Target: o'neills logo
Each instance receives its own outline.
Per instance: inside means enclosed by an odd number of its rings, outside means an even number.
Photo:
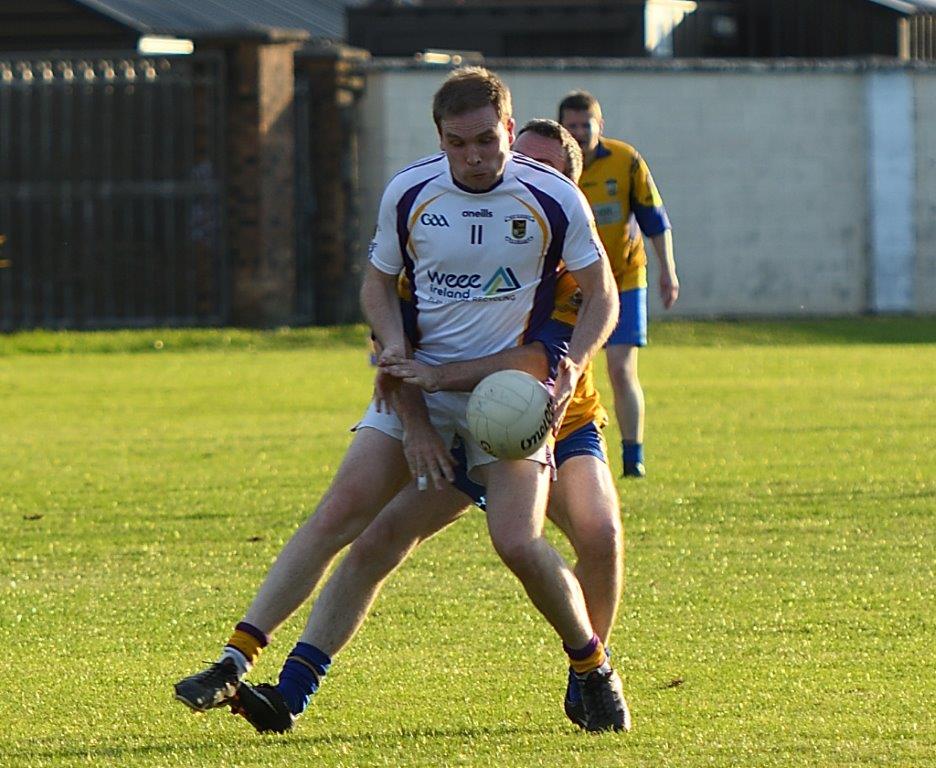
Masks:
[[[491,210],[486,208],[483,208],[479,210],[467,210],[462,212],[462,217],[471,218],[493,218],[493,214]]]
[[[536,431],[531,435],[521,440],[521,448],[526,451],[539,444],[546,436],[551,425],[553,417],[553,399],[549,398],[540,424]]]

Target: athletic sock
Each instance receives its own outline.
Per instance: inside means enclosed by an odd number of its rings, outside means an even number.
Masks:
[[[284,664],[276,687],[283,696],[290,711],[295,716],[300,715],[306,708],[312,695],[319,689],[320,682],[330,667],[331,659],[327,654],[311,644],[299,642],[292,651]]]
[[[603,644],[597,635],[593,635],[593,639],[583,647],[578,649],[574,649],[564,644],[564,649],[570,658],[570,666],[576,675],[584,675],[602,666],[608,660]]]
[[[625,466],[636,464],[638,463],[643,464],[644,460],[643,444],[641,443],[622,441],[622,449],[623,461]]]
[[[566,700],[570,705],[575,705],[582,701],[581,691],[579,685],[575,679],[576,673],[570,665],[569,672],[569,677],[566,694]],[[610,647],[605,646],[605,653],[609,664],[612,652]]]
[[[241,677],[245,676],[257,661],[261,652],[269,643],[269,638],[267,634],[247,622],[238,623],[221,656],[221,660],[228,658],[232,660],[237,667]]]

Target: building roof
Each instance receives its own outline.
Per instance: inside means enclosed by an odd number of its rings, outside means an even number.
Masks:
[[[346,36],[345,7],[365,4],[363,0],[196,0],[73,0],[75,2],[144,34],[167,34],[193,36],[275,29],[296,29],[309,31],[311,36],[343,40]]]
[[[899,12],[911,14],[918,12],[923,12],[936,11],[936,0],[871,0],[871,1]]]

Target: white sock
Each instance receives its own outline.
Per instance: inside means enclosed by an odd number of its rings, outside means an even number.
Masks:
[[[219,662],[225,659],[231,659],[237,668],[239,677],[243,678],[250,670],[252,666],[246,656],[239,650],[231,646],[226,646],[223,651],[219,659]]]

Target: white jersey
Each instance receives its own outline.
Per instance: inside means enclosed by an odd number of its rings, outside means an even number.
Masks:
[[[413,300],[405,309],[404,323],[417,359],[433,364],[477,358],[528,342],[549,318],[553,309],[556,272],[561,258],[569,269],[578,270],[606,257],[595,228],[591,209],[577,186],[551,168],[523,156],[510,153],[502,180],[488,192],[471,192],[454,182],[444,153],[424,159],[401,171],[389,182],[381,203],[376,233],[370,247],[370,261],[377,270],[393,275],[406,273]]]

